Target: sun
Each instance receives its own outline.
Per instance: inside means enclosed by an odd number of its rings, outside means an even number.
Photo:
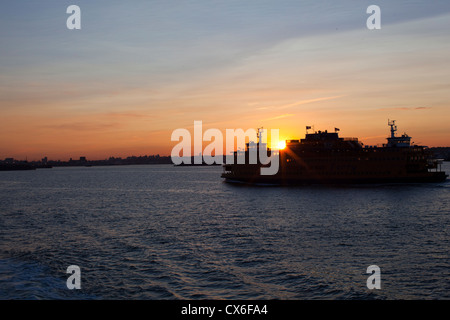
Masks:
[[[277,147],[278,145],[278,149],[281,150],[285,148],[286,146],[286,142],[284,141],[279,141]]]

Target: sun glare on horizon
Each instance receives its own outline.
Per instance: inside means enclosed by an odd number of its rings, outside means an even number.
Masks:
[[[277,147],[278,145],[278,149],[281,150],[285,148],[286,147],[286,143],[283,139],[283,141],[279,141]]]

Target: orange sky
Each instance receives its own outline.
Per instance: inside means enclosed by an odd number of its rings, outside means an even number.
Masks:
[[[9,158],[36,160],[45,157],[63,160],[85,156],[89,159],[104,159],[112,156],[149,155],[153,154],[168,155],[175,143],[170,140],[173,129],[182,128],[192,130],[194,120],[202,120],[204,129],[217,128],[225,134],[227,128],[279,128],[281,139],[298,139],[304,137],[306,125],[314,125],[316,130],[333,130],[338,126],[341,136],[358,138],[366,144],[384,143],[389,134],[388,119],[396,119],[400,134],[407,132],[415,143],[430,146],[450,146],[450,35],[448,28],[449,14],[384,24],[381,30],[369,30],[363,27],[341,30],[337,27],[325,32],[287,36],[244,46],[236,33],[201,34],[187,45],[161,40],[162,46],[127,41],[127,36],[102,38],[101,29],[81,30],[79,34],[67,32],[62,35],[38,34],[53,52],[32,40],[21,42],[20,38],[1,38],[9,49],[0,59],[3,71],[0,75],[0,159]]]

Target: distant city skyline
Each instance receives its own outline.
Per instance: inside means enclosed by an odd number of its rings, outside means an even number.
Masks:
[[[450,32],[450,1],[303,1],[299,0],[159,1],[45,1],[33,2],[20,0],[3,4],[0,16],[0,158],[39,160],[43,158],[66,160],[83,156],[89,159],[154,154],[168,156],[176,143],[170,140],[172,131],[178,128],[192,129],[194,120],[203,120],[204,129],[215,128],[224,131],[228,128],[278,128],[281,140],[304,138],[305,126],[314,125],[316,130],[332,130],[338,126],[341,136],[358,138],[368,145],[384,143],[389,133],[387,119],[396,119],[400,135],[405,131],[415,143],[432,147],[450,146]],[[68,30],[66,8],[74,3],[81,8],[81,30]],[[374,4],[381,7],[381,30],[368,30],[366,8]]]

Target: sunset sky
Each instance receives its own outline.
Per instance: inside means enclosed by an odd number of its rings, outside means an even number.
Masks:
[[[314,125],[316,130],[332,130],[338,126],[341,136],[360,138],[365,144],[384,143],[389,131],[387,119],[396,119],[400,134],[406,132],[415,143],[431,146],[450,146],[450,4],[449,0],[409,1],[376,0],[372,1],[236,0],[98,1],[88,0],[19,1],[2,2],[0,13],[0,159],[11,157],[30,160],[79,158],[104,159],[110,156],[151,155],[169,155],[176,142],[171,142],[171,132],[178,128],[193,129],[194,120],[202,120],[204,129],[217,128],[224,131],[228,128],[278,128],[282,139],[304,138],[306,125]],[[381,30],[368,30],[366,8],[373,3],[381,7]],[[81,30],[68,30],[66,7],[76,3],[81,9]]]

